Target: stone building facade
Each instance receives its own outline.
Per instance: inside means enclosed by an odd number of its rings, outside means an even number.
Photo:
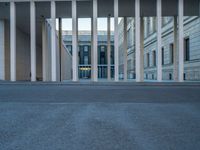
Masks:
[[[78,66],[79,78],[82,79],[90,79],[91,77],[91,31],[79,31],[78,34]],[[107,32],[105,31],[99,31],[98,34],[98,78],[107,78],[107,63],[108,65],[107,58]],[[63,40],[66,47],[71,53],[72,55],[72,35],[71,31],[64,31],[63,34]],[[114,41],[113,32],[111,32],[111,76],[113,79],[114,75]]]
[[[200,80],[200,17],[184,17],[184,80]],[[144,79],[151,80],[157,80],[157,45],[156,47],[157,42],[156,21],[156,17],[144,17],[144,75]],[[162,17],[162,47],[161,51],[162,55],[162,76],[163,80],[174,80],[173,74],[174,62],[173,56],[174,46],[174,17]],[[135,32],[134,27],[134,18],[127,18],[128,28],[127,26],[128,50],[128,78],[133,79],[135,78],[135,48],[134,41],[135,35],[134,37]],[[123,18],[119,25],[119,30],[120,40],[119,51],[120,55],[119,62],[121,78],[123,78],[123,67],[124,61],[122,56],[123,54]]]

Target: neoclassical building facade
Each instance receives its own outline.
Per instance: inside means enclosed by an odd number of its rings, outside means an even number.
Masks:
[[[193,17],[185,17],[184,20],[184,72],[183,79],[189,81],[196,81],[200,80],[200,23],[200,19],[197,15]],[[144,60],[144,79],[149,80],[157,80],[157,53],[156,46],[157,42],[156,38],[157,34],[156,25],[156,17],[145,17],[144,20],[144,56],[143,54]],[[162,61],[162,80],[174,80],[174,50],[175,52],[174,45],[174,19],[178,19],[173,17],[162,17],[162,47],[161,52],[162,58],[161,63]],[[130,79],[135,78],[135,65],[133,65],[135,61],[135,57],[134,38],[134,23],[134,18],[127,18],[128,25],[127,26],[128,49],[127,53],[128,57],[127,61],[128,65],[128,78]],[[122,56],[124,50],[123,46],[123,42],[124,38],[123,39],[124,17],[121,21],[119,25],[120,37],[120,41],[119,52]],[[124,58],[120,57],[119,62],[121,78],[124,78]]]
[[[91,31],[79,31],[78,36],[78,69],[79,79],[91,79],[91,52],[92,48],[91,37]],[[98,78],[101,79],[107,79],[108,77],[108,71],[107,73],[108,67],[108,54],[107,35],[107,31],[99,31],[98,34]],[[69,31],[64,31],[63,34],[63,40],[66,47],[72,55],[72,33]],[[111,76],[109,77],[114,78],[114,36],[112,31],[111,34],[111,46],[110,44],[111,54],[110,60],[111,66],[110,68]]]

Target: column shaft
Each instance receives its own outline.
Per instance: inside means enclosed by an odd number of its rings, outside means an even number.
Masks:
[[[30,25],[31,25],[30,29],[31,39],[30,37],[31,42],[30,40],[31,46],[31,54],[30,59],[31,57],[31,81],[36,81],[36,19],[34,18],[36,18],[35,14],[36,16],[35,11],[35,2],[31,1],[30,4]]]
[[[47,38],[46,27],[45,20],[43,20],[42,25],[42,69],[43,77],[43,81],[47,81],[47,62],[48,64],[47,59],[48,56],[47,51]]]
[[[114,60],[115,66],[115,81],[119,81],[119,54],[118,39],[118,0],[114,0],[114,25],[115,23],[114,28],[114,47],[115,49],[114,54],[114,58],[115,62]]]
[[[97,0],[93,0],[93,20],[92,18],[93,24],[93,38],[92,36],[93,40],[93,53],[91,54],[93,54],[92,58],[93,56],[93,60],[92,64],[93,64],[92,71],[93,73],[91,74],[93,74],[92,78],[93,76],[92,80],[96,82],[98,79],[97,80],[98,75],[97,77],[98,66],[97,62],[98,62],[97,45],[97,33],[98,35],[97,30]]]
[[[16,81],[16,9],[15,2],[10,2],[10,80],[12,81]]]
[[[183,15],[184,9],[183,11],[184,7],[183,0],[179,0],[178,3],[178,18],[179,22],[178,26],[179,32],[178,40],[179,39],[178,43],[179,49],[178,47],[179,51],[178,49],[179,53],[178,51],[179,55],[179,82],[183,82],[184,66],[184,35],[183,31],[184,33],[183,26]]]
[[[55,1],[51,1],[51,78],[53,82],[57,81],[57,76],[56,61],[56,55],[57,57],[56,52],[56,10]]]
[[[91,53],[90,58],[91,56],[90,60],[91,58],[91,80],[93,80],[94,79],[93,75],[93,71],[92,71],[94,67],[93,63],[94,65],[93,52],[93,15],[91,18]]]
[[[161,0],[157,0],[157,81],[160,82],[162,81],[162,51],[161,53],[162,45],[162,16],[161,18],[162,14],[162,10],[161,5],[162,5]]]
[[[143,21],[140,16],[140,0],[135,0],[135,57],[136,61],[135,66],[136,70],[135,68],[136,74],[136,82],[143,82],[144,77],[143,76],[143,67],[144,69],[143,64],[143,40],[142,40],[143,38],[142,33],[144,32],[140,32],[143,30],[143,27],[141,23],[143,23]]]
[[[128,59],[127,54],[127,17],[124,17],[124,39],[123,43],[124,49],[124,81],[128,80],[127,79],[127,57]]]
[[[178,39],[177,36],[177,32],[178,34],[177,29],[177,18],[178,17],[174,16],[174,25],[173,26],[174,30],[173,28],[174,32],[174,41],[173,56],[173,63],[174,67],[173,74],[174,81],[178,81],[178,59],[177,44]]]
[[[77,43],[78,39],[77,32],[78,28],[77,15],[77,5],[76,0],[72,0],[72,71],[73,69],[72,76],[73,74],[72,80],[74,81],[78,81],[78,41]]]
[[[110,14],[107,19],[107,79],[110,80],[111,80],[111,32],[110,29],[111,31],[110,26]]]
[[[144,20],[142,16],[140,20],[141,29],[139,30],[141,30],[140,33],[140,47],[141,45],[140,50],[140,63],[141,69],[140,67],[141,76],[141,80],[143,83],[144,79]]]
[[[1,32],[0,37],[0,80],[5,80],[5,24],[4,20],[0,20],[0,34]]]

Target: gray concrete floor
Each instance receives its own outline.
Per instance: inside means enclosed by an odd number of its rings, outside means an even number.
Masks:
[[[24,84],[0,84],[0,150],[199,150],[200,146],[200,86],[191,84],[181,85],[171,84],[173,85],[150,85],[112,84]]]

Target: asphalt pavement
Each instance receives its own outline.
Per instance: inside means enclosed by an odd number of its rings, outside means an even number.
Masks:
[[[0,150],[199,150],[200,146],[200,86],[197,84],[187,84],[181,85],[177,84],[160,84],[137,85],[127,84],[29,84],[25,83],[15,84],[10,83],[8,84],[0,84]]]

